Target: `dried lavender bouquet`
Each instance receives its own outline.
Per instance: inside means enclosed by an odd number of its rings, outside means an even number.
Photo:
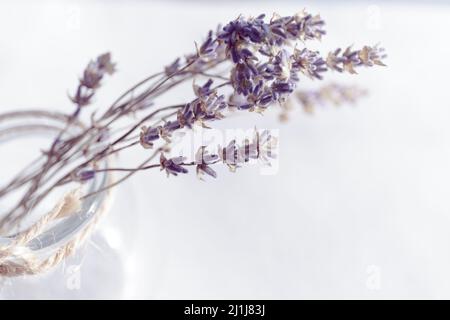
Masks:
[[[94,193],[102,192],[115,186],[141,170],[160,169],[171,175],[186,174],[189,167],[195,167],[197,174],[217,177],[213,165],[224,164],[233,170],[239,166],[255,159],[269,164],[276,141],[269,131],[255,131],[254,135],[240,143],[233,139],[217,150],[205,145],[200,147],[192,159],[170,154],[171,140],[175,132],[190,129],[197,125],[207,128],[215,121],[223,119],[231,112],[254,112],[262,114],[270,107],[280,105],[285,112],[290,101],[294,96],[307,111],[326,100],[337,103],[351,101],[359,95],[357,91],[336,84],[326,86],[315,91],[297,90],[297,84],[307,78],[321,80],[326,72],[333,71],[355,74],[357,68],[378,65],[383,66],[384,50],[377,46],[365,46],[357,51],[349,46],[346,50],[337,49],[323,55],[306,47],[307,41],[320,40],[325,35],[324,22],[319,15],[312,15],[304,11],[292,16],[282,17],[277,15],[267,18],[263,15],[252,18],[239,17],[214,31],[210,31],[203,42],[195,46],[195,52],[178,59],[157,73],[147,77],[123,93],[107,108],[89,111],[96,93],[105,78],[115,73],[115,66],[109,53],[103,54],[88,64],[71,99],[76,108],[69,114],[51,113],[64,121],[64,126],[54,138],[50,146],[39,157],[40,165],[31,172],[25,169],[0,188],[0,198],[4,198],[13,193],[21,192],[19,199],[0,220],[0,232],[7,235],[34,208],[54,191],[63,186],[81,184],[91,179],[100,172],[117,172],[121,177]],[[147,148],[146,157],[137,165],[126,167],[102,167],[98,164],[113,155],[130,152],[132,148]],[[182,83],[194,80],[193,97],[181,104],[162,106],[157,103],[157,98],[169,94]],[[17,113],[0,114],[0,119],[15,117]],[[47,111],[24,111],[38,115]],[[73,126],[79,129],[77,134],[71,134]],[[90,111],[87,122],[81,117]],[[83,199],[94,195],[84,194]]]

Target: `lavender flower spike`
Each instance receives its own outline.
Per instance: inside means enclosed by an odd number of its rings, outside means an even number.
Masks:
[[[180,173],[185,174],[189,171],[188,170],[182,166],[184,158],[185,157],[177,157],[169,159],[166,158],[163,153],[161,153],[160,158],[160,164],[161,170],[165,170],[168,176],[171,174],[175,176],[176,176]]]
[[[115,64],[111,60],[111,53],[106,53],[97,57],[97,59],[89,62],[85,69],[83,73],[83,77],[79,79],[79,84],[76,92],[74,96],[69,98],[78,106],[73,116],[77,116],[83,106],[89,105],[96,91],[100,86],[102,80],[105,74],[112,75],[115,71]]]

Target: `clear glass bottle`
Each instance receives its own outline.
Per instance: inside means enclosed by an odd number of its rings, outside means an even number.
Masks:
[[[126,231],[132,229],[127,223],[121,223],[119,215],[113,215],[100,223],[77,250],[50,270],[39,274],[10,277],[0,275],[0,299],[58,299],[121,298],[125,289],[125,271],[124,252],[130,251],[125,248]],[[36,157],[37,147],[48,148],[56,133],[64,127],[66,118],[61,114],[39,111],[31,112],[14,112],[0,116],[0,146],[3,157],[1,163],[2,178],[6,173],[15,172],[32,159]],[[28,250],[37,257],[49,256],[64,245],[70,242],[89,226],[94,225],[102,214],[108,215],[106,205],[113,197],[104,191],[82,200],[79,211],[66,217],[59,219],[42,233],[26,243],[24,250]],[[95,192],[109,183],[110,173],[102,172],[83,184],[83,194]],[[9,234],[0,236],[0,258],[2,247],[7,248],[17,235]],[[0,215],[3,215],[11,200],[0,199]],[[72,126],[67,135],[74,134],[78,126]],[[106,160],[101,166],[108,166]],[[32,165],[40,165],[38,160]],[[49,202],[49,207],[55,205]]]

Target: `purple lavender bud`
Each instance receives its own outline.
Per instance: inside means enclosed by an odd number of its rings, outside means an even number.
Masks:
[[[252,52],[248,49],[247,48],[243,48],[240,52],[241,55],[244,60],[248,58],[253,56]]]
[[[212,79],[208,79],[208,81],[204,84],[201,86],[196,86],[194,87],[197,97],[202,98],[206,97],[207,95],[211,93],[211,85],[213,84],[213,80]]]
[[[182,165],[184,158],[182,157],[177,157],[169,159],[168,159],[161,153],[160,159],[160,163],[161,169],[166,171],[168,175],[172,174],[172,175],[176,176],[180,173],[184,174],[188,173],[188,170],[182,166]]]
[[[217,173],[209,166],[205,164],[201,164],[197,165],[197,173],[199,176],[202,172],[207,174],[212,177],[215,178],[217,177]]]
[[[248,33],[248,35],[251,41],[255,43],[259,43],[262,41],[263,37],[263,32],[261,32],[258,28],[254,27],[251,27]]]
[[[88,66],[85,70],[83,74],[83,77],[80,81],[81,84],[87,88],[92,89],[99,87],[101,79],[103,78],[103,74],[98,68],[97,64],[94,62],[90,62]]]
[[[159,139],[160,135],[160,127],[151,128],[151,127],[147,129],[144,135],[144,140],[147,142],[151,142],[156,140]]]
[[[180,68],[180,58],[177,58],[176,60],[169,65],[165,67],[165,72],[167,76],[169,76],[176,73]]]
[[[77,176],[77,180],[83,182],[91,179],[95,176],[95,172],[94,170],[86,169],[87,170],[83,170],[79,172],[78,172]]]
[[[177,121],[168,121],[164,126],[164,130],[170,133],[180,128],[181,126],[179,122]]]
[[[231,48],[230,53],[231,53],[232,61],[235,63],[237,63],[241,61],[239,53],[236,48]]]
[[[97,57],[96,61],[98,69],[103,73],[107,73],[107,74],[111,75],[116,71],[115,68],[115,62],[114,64],[111,60],[111,54],[108,52]]]
[[[260,93],[263,85],[264,84],[263,81],[260,80],[254,88],[252,93],[254,94],[252,95],[259,96]]]
[[[115,71],[115,64],[111,62],[111,57],[110,53],[106,53],[101,55],[95,60],[89,62],[85,69],[83,73],[83,77],[79,81],[79,85],[76,93],[74,97],[69,98],[77,105],[77,109],[73,115],[73,117],[77,117],[80,111],[80,108],[89,104],[90,104],[92,98],[95,93],[95,90],[100,86],[103,76],[106,74],[112,75]]]
[[[259,104],[264,105],[266,105],[274,101],[274,98],[272,94],[270,93],[266,93],[262,95],[259,100]]]
[[[212,41],[212,31],[210,30],[208,34],[207,38],[203,44],[202,44],[200,48],[200,52],[204,51],[207,48],[211,45]]]
[[[275,93],[282,94],[290,93],[293,92],[293,86],[291,83],[283,82],[276,82],[272,83],[271,87]]]
[[[275,34],[283,38],[283,39],[287,39],[287,37],[283,30],[279,27],[274,27],[276,28],[272,28],[271,31]]]
[[[253,107],[255,105],[249,104],[246,104],[238,106],[238,109],[243,110],[247,110]]]
[[[178,173],[182,173],[185,174],[189,171],[180,165],[174,163],[170,163],[166,165],[166,170],[170,171],[170,173],[177,175]]]

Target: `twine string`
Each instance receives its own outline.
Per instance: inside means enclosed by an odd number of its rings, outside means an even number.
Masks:
[[[111,189],[106,190],[104,198],[101,205],[95,213],[95,216],[78,232],[68,241],[62,245],[49,255],[44,257],[40,257],[26,247],[28,243],[46,230],[50,222],[69,216],[78,212],[81,206],[81,201],[82,195],[79,187],[64,195],[60,201],[55,205],[53,209],[43,216],[29,228],[21,232],[8,245],[0,246],[0,277],[13,277],[25,275],[33,275],[42,273],[57,265],[66,258],[70,256],[84,243],[86,239],[92,232],[101,216],[108,211],[112,196]],[[108,175],[108,180],[112,180],[111,175]]]

